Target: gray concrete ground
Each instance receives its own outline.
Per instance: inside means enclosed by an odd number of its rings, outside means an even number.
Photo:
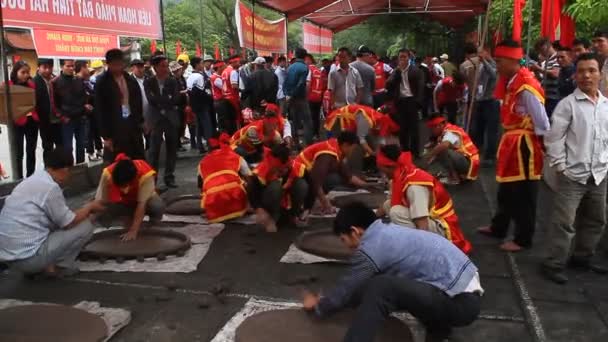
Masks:
[[[31,281],[12,275],[0,276],[0,297],[70,304],[84,300],[100,302],[104,306],[125,308],[132,312],[132,322],[114,337],[111,341],[177,341],[209,341],[242,306],[250,297],[296,301],[304,285],[313,289],[327,289],[338,277],[346,266],[330,264],[301,265],[295,264],[282,264],[278,261],[301,230],[285,227],[276,234],[269,235],[256,228],[230,224],[214,241],[209,252],[195,272],[187,274],[145,273],[117,273],[107,272],[85,273],[71,279],[48,281]],[[542,242],[545,234],[541,223],[534,249],[515,255],[498,251],[498,242],[475,234],[475,228],[488,223],[495,203],[496,186],[491,169],[483,169],[481,178],[477,182],[450,188],[463,229],[475,247],[472,258],[480,269],[482,284],[485,290],[481,318],[470,327],[456,330],[453,341],[518,341],[608,341],[608,278],[586,273],[572,273],[569,285],[561,286],[543,280],[537,273]],[[196,158],[179,160],[177,182],[181,188],[163,194],[167,197],[196,191]],[[228,289],[228,294],[219,300],[210,294],[219,284]],[[91,191],[69,199],[71,205],[77,205],[93,195]],[[316,220],[309,230],[330,226],[331,220]],[[302,278],[315,278],[313,283],[301,284]],[[205,300],[211,304],[209,308],[199,308]]]

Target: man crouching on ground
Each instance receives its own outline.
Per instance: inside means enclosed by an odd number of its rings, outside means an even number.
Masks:
[[[73,164],[73,156],[60,149],[56,149],[45,155],[45,169],[36,172],[17,186],[7,198],[0,215],[0,261],[6,262],[9,266],[26,274],[44,273],[50,276],[68,276],[76,274],[78,270],[75,264],[75,260],[83,246],[88,242],[94,232],[94,226],[88,217],[105,209],[100,201],[92,201],[74,212],[68,208],[61,188],[70,177],[70,168]]]
[[[350,270],[334,289],[323,296],[306,292],[303,301],[304,309],[315,312],[319,317],[325,317],[348,306],[357,306],[356,315],[343,341],[372,342],[388,316],[394,311],[406,311],[423,323],[427,330],[427,341],[441,340],[449,336],[451,328],[469,325],[479,317],[482,292],[477,268],[468,257],[449,241],[433,233],[414,229],[408,229],[392,224],[386,224],[377,218],[374,212],[361,203],[353,203],[339,211],[334,222],[334,231],[348,247],[356,251],[351,260]]]
[[[165,204],[156,192],[156,172],[145,160],[133,160],[124,154],[119,154],[116,158],[114,163],[104,169],[97,189],[96,198],[109,204],[108,209],[98,220],[103,226],[110,227],[114,222],[115,218],[125,218],[124,228],[128,231],[120,237],[125,241],[136,240],[145,215],[149,215],[151,223],[160,223],[165,210]]]

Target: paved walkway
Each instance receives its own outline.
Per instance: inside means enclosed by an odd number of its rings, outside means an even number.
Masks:
[[[330,264],[300,265],[278,263],[280,259],[300,230],[287,228],[274,235],[265,234],[251,227],[229,224],[214,241],[209,252],[195,272],[187,274],[145,273],[85,273],[69,280],[37,282],[29,281],[13,276],[0,276],[0,296],[27,300],[74,304],[83,300],[98,301],[104,306],[126,308],[133,313],[133,321],[111,341],[209,341],[244,304],[251,297],[280,301],[297,301],[303,285],[293,285],[303,278],[317,278],[316,282],[307,285],[314,289],[327,289],[339,276],[344,266]],[[539,251],[535,249],[514,256],[497,250],[497,242],[473,233],[476,227],[489,222],[494,202],[496,187],[491,170],[484,169],[481,179],[474,183],[450,189],[465,233],[475,246],[472,258],[480,269],[482,284],[486,292],[483,301],[481,319],[469,327],[457,330],[453,341],[481,342],[498,341],[512,342],[541,341],[608,341],[608,277],[573,272],[569,285],[561,286],[546,282],[538,276]],[[164,195],[168,196],[195,191],[196,186],[195,159],[180,160],[177,180],[180,188]],[[220,284],[229,289],[228,295],[219,301],[211,296],[212,289]],[[312,228],[329,227],[330,220],[318,220]],[[69,200],[74,206],[91,195],[89,193]],[[545,234],[540,226],[536,247],[540,246]],[[199,304],[207,299],[212,305],[207,309],[201,309]]]

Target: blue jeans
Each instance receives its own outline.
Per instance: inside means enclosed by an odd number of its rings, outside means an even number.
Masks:
[[[66,123],[62,124],[62,134],[63,146],[67,152],[72,153],[74,148],[73,145],[73,139],[77,140],[76,141],[76,164],[83,163],[85,160],[85,144],[87,136],[86,131],[86,121],[83,118],[73,119]]]

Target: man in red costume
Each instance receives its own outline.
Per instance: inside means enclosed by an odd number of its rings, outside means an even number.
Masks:
[[[501,239],[506,237],[511,219],[515,224],[514,240],[502,244],[500,248],[505,251],[514,252],[531,247],[535,228],[536,204],[538,185],[542,173],[543,161],[542,138],[549,131],[550,125],[544,105],[544,94],[541,85],[527,68],[521,66],[520,62],[523,57],[523,50],[517,42],[505,41],[498,45],[495,51],[498,72],[500,76],[495,93],[496,97],[502,100],[501,113],[501,120],[504,130],[497,153],[496,176],[499,186],[497,197],[498,209],[490,226],[479,228],[480,233]]]
[[[199,185],[202,194],[201,207],[204,211],[209,222],[215,223],[225,221],[243,216],[246,212],[248,208],[248,201],[244,178],[249,178],[252,174],[250,169],[245,160],[231,149],[229,145],[229,136],[225,133],[217,133],[209,142],[209,146],[211,150],[201,161],[198,168],[199,174]]]
[[[374,108],[378,108],[384,105],[386,98],[386,82],[389,75],[393,72],[393,68],[389,65],[379,60],[377,55],[372,52],[370,59],[370,65],[374,68],[375,74],[375,89],[373,95]]]
[[[353,152],[348,160],[348,165],[352,172],[357,175],[361,175],[365,167],[365,158],[374,156],[377,145],[385,143],[385,140],[399,128],[398,124],[388,115],[377,111],[370,107],[362,105],[348,105],[333,111],[327,115],[324,127],[332,136],[336,136],[342,131],[347,130],[357,134],[359,138],[359,146],[355,146]]]
[[[390,198],[384,206],[378,209],[377,215],[381,217],[388,215],[393,223],[405,226],[429,231],[442,236],[451,241],[465,253],[469,254],[472,248],[470,242],[466,240],[461,230],[450,195],[441,184],[430,174],[418,168],[413,164],[410,152],[402,152],[397,145],[382,146],[377,155],[377,166],[392,182]]]
[[[463,180],[473,180],[477,179],[480,161],[479,156],[479,151],[468,134],[460,127],[447,122],[446,118],[440,114],[435,114],[427,121],[427,125],[431,133],[431,142],[425,155],[429,163],[430,170],[435,170],[437,165],[440,171],[447,171],[448,181],[449,184],[458,184]],[[436,175],[434,171],[429,172]]]
[[[226,130],[231,134],[235,132],[237,128],[237,123],[240,123],[240,111],[239,78],[238,70],[240,65],[240,56],[232,56],[228,61],[228,66],[223,71],[221,75],[222,85],[223,102],[220,111],[218,111],[219,121],[224,124],[221,128]]]
[[[459,106],[459,103],[466,105],[468,97],[468,88],[466,84],[466,80],[464,75],[458,71],[453,76],[449,76],[439,80],[433,92],[433,101],[435,112],[442,113],[447,113],[449,122],[453,124],[456,124]]]
[[[259,163],[262,159],[264,146],[269,147],[283,143],[291,144],[292,140],[292,136],[291,127],[289,121],[283,118],[277,105],[270,103],[266,107],[263,119],[257,120],[242,128],[233,135],[231,139],[231,144],[234,150],[240,155],[249,163]]]
[[[307,214],[313,206],[316,199],[319,199],[323,213],[328,215],[336,212],[325,194],[337,183],[335,175],[338,174],[344,183],[353,185],[357,187],[364,187],[368,184],[358,177],[353,175],[345,164],[343,160],[350,156],[354,148],[359,142],[358,137],[353,133],[349,131],[342,131],[338,137],[314,144],[306,148],[296,157],[295,161],[301,164],[305,165],[306,171],[305,177],[309,185],[308,195],[304,204],[305,214],[301,217],[304,222]]]
[[[285,145],[276,145],[272,149],[264,148],[264,158],[254,171],[254,176],[248,186],[248,194],[251,205],[255,210],[257,223],[265,227],[267,232],[277,232],[277,223],[283,213],[281,209],[301,208],[308,190],[307,183],[301,178],[303,174],[297,179],[292,179],[291,164],[293,164],[289,157],[290,151]],[[289,185],[286,183],[291,180]]]
[[[110,226],[116,217],[127,217],[125,228],[129,230],[121,238],[126,241],[136,239],[145,215],[150,215],[150,222],[159,222],[162,218],[165,207],[163,202],[156,192],[156,173],[152,167],[143,160],[132,160],[124,154],[119,154],[116,158],[114,163],[104,169],[97,189],[96,198],[109,204],[108,208],[98,220],[103,226]]]

